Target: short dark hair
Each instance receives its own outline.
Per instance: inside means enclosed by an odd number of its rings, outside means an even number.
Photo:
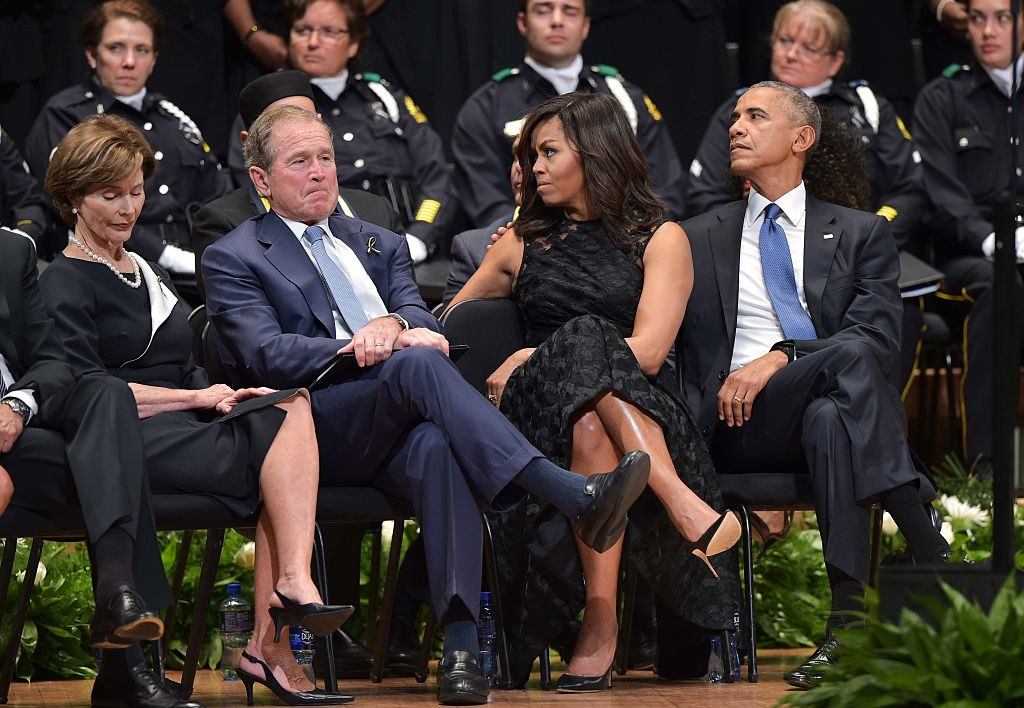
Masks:
[[[369,34],[369,25],[364,5],[363,0],[329,0],[337,5],[346,13],[349,35],[352,41],[359,42]],[[285,16],[288,28],[304,17],[309,8],[316,0],[287,0],[285,6]]]
[[[95,8],[87,17],[82,26],[81,33],[81,40],[84,48],[91,51],[98,47],[102,39],[103,32],[107,24],[115,19],[123,18],[144,23],[149,27],[153,35],[153,50],[158,53],[161,49],[164,31],[164,21],[159,12],[146,0],[110,0]]]
[[[592,0],[584,0],[584,11],[586,16],[590,16],[592,13]],[[520,12],[525,13],[527,10],[530,0],[517,0],[518,2]]]
[[[526,241],[541,237],[563,218],[563,209],[546,206],[538,193],[533,167],[537,154],[533,144],[533,134],[541,125],[554,118],[559,118],[567,140],[578,155],[583,173],[583,188],[587,205],[599,215],[608,236],[619,249],[625,252],[633,251],[636,236],[654,231],[665,219],[665,209],[651,187],[647,162],[621,105],[612,97],[604,94],[575,92],[550,99],[533,110],[526,118],[516,148],[516,157],[523,172],[522,207],[515,225],[516,234]]]
[[[781,93],[785,109],[792,125],[806,125],[811,127],[815,134],[815,143],[821,133],[821,115],[817,105],[803,90],[778,81],[762,81],[751,86],[749,90],[760,88],[768,88],[773,89]],[[810,151],[814,150],[813,144]]]

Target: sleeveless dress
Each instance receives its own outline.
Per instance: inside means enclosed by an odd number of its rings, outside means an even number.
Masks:
[[[526,243],[515,293],[525,322],[528,346],[537,348],[529,360],[512,374],[502,395],[501,410],[543,454],[560,466],[570,466],[573,420],[582,407],[609,391],[637,406],[661,425],[679,479],[716,510],[724,509],[712,462],[699,431],[677,388],[674,368],[667,363],[656,377],[646,377],[624,338],[631,335],[643,285],[642,255],[654,232],[636,235],[631,254],[618,249],[606,234],[600,221],[576,222],[565,219],[548,235]],[[524,683],[534,658],[573,621],[585,605],[582,570],[569,520],[552,506],[532,496],[496,515],[496,553],[503,586],[502,602],[512,650],[512,675]],[[622,562],[632,564],[652,589],[658,602],[691,624],[711,630],[731,629],[738,586],[734,550],[711,559],[721,578],[717,581],[702,563],[682,548],[682,539],[658,499],[648,488],[630,512]]]

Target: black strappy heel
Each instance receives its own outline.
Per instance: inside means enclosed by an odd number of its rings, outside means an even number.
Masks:
[[[258,683],[264,686],[274,693],[276,697],[287,705],[338,705],[354,701],[354,696],[341,694],[333,694],[320,690],[292,692],[287,690],[279,683],[268,665],[260,659],[254,657],[243,650],[242,657],[251,662],[261,666],[266,678],[261,678],[241,668],[236,668],[236,674],[245,686],[248,706],[254,705],[253,684]]]
[[[711,564],[709,558],[730,549],[737,543],[741,536],[741,524],[732,511],[726,511],[707,529],[697,541],[689,541],[684,538],[683,543],[685,549],[703,561],[715,577],[719,577],[717,572]]]
[[[339,628],[355,611],[353,605],[325,605],[317,603],[298,604],[280,592],[275,589],[275,593],[284,606],[280,608],[270,607],[269,614],[274,622],[275,630],[274,641],[279,642],[283,626],[300,625],[318,637],[327,636]]]

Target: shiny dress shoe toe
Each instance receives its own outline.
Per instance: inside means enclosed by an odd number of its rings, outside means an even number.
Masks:
[[[371,650],[356,638],[348,634],[343,629],[338,629],[332,634],[336,672],[340,678],[351,679],[369,678],[373,663],[373,654]],[[326,652],[317,652],[317,658],[323,656]]]
[[[471,652],[458,650],[446,654],[438,664],[438,703],[442,705],[481,705],[487,703],[490,690],[489,683],[483,674],[477,659]]]
[[[144,665],[129,667],[127,675],[122,675],[115,678],[105,676],[101,673],[94,683],[91,699],[91,706],[102,708],[203,708],[202,704],[183,699],[165,687],[153,672]]]
[[[801,665],[785,674],[784,679],[789,685],[802,689],[810,689],[820,681],[822,674],[822,670],[826,667],[837,663],[840,646],[839,641],[833,633],[829,632],[823,644]]]
[[[562,693],[589,693],[603,691],[612,687],[611,667],[602,676],[589,676],[564,674],[558,678],[556,685],[557,692]]]
[[[584,485],[585,493],[593,498],[590,504],[574,521],[574,527],[582,542],[600,553],[611,547],[621,538],[627,524],[627,512],[646,487],[650,470],[650,457],[642,451],[633,451],[626,454],[613,472],[590,475]]]
[[[148,610],[142,597],[129,585],[122,585],[114,596],[101,608],[97,608],[90,625],[90,643],[93,648],[110,649],[125,648],[135,641],[151,641],[160,638],[163,633],[163,623],[157,614]]]

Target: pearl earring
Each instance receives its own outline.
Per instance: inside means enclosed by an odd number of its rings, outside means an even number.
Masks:
[[[77,208],[73,208],[72,211],[73,214],[77,215],[78,211]]]

